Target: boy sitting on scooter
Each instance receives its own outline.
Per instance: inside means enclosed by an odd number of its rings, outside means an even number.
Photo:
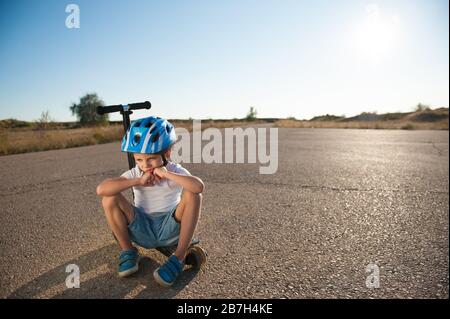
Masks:
[[[133,153],[136,163],[136,167],[123,173],[120,177],[107,179],[98,185],[97,194],[102,197],[102,203],[107,221],[121,248],[119,259],[118,274],[122,277],[126,277],[138,271],[139,255],[132,242],[144,248],[153,248],[178,244],[176,250],[163,265],[154,271],[153,276],[158,283],[164,286],[171,286],[183,270],[186,253],[189,247],[200,215],[204,185],[201,179],[192,175],[183,167],[170,161],[170,157],[173,145],[177,140],[174,126],[166,120],[154,116],[133,121],[122,140],[121,151]],[[134,197],[134,205],[130,204],[120,192],[133,187]]]

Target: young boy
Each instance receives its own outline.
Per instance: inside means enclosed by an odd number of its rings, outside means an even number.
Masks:
[[[123,139],[121,148],[123,152],[132,152],[137,165],[132,169],[124,173],[118,178],[107,179],[98,185],[97,194],[102,197],[102,203],[108,223],[122,250],[120,254],[118,272],[122,278],[130,275],[138,270],[139,255],[137,249],[133,247],[132,242],[144,248],[150,248],[173,245],[177,244],[177,248],[173,255],[169,257],[167,261],[153,273],[155,280],[160,284],[167,287],[172,285],[183,269],[187,250],[190,244],[200,215],[204,185],[201,179],[192,175],[183,167],[170,161],[171,149],[176,140],[175,128],[167,120],[154,116],[133,121]],[[134,206],[128,202],[121,192],[132,187],[134,194]]]

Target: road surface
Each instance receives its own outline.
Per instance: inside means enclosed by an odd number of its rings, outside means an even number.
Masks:
[[[209,261],[205,270],[186,269],[176,284],[170,289],[157,286],[152,277],[153,270],[164,261],[164,256],[153,250],[140,250],[144,256],[139,273],[122,280],[116,273],[118,249],[107,226],[95,188],[104,178],[117,176],[127,169],[126,157],[119,152],[119,143],[114,143],[60,150],[0,157],[1,232],[0,237],[0,297],[5,298],[449,298],[448,270],[449,254],[448,244],[449,138],[448,131],[341,130],[337,129],[279,129],[279,167],[275,175],[259,175],[259,164],[185,164],[189,170],[202,178],[206,186],[201,220],[198,229],[201,245],[209,252]],[[66,266],[76,263],[81,273],[80,288],[67,289],[66,284]],[[379,270],[379,288],[367,288],[366,280],[377,275]]]

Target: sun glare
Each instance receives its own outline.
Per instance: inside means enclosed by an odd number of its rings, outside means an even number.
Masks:
[[[387,56],[393,50],[397,36],[398,30],[398,18],[395,16],[388,17],[383,15],[377,5],[370,5],[366,7],[366,17],[355,27],[353,41],[355,48],[360,56],[364,58],[368,58],[374,60],[378,60]]]

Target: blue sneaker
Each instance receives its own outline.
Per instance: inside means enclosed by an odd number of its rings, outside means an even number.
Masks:
[[[120,277],[126,277],[138,271],[139,267],[138,262],[139,264],[139,254],[136,249],[128,249],[130,250],[125,250],[120,252],[119,258],[119,262],[118,273]]]
[[[174,283],[176,279],[181,273],[184,267],[184,263],[181,263],[175,255],[171,255],[165,263],[154,271],[153,275],[157,283],[161,285],[166,287],[170,287]]]

